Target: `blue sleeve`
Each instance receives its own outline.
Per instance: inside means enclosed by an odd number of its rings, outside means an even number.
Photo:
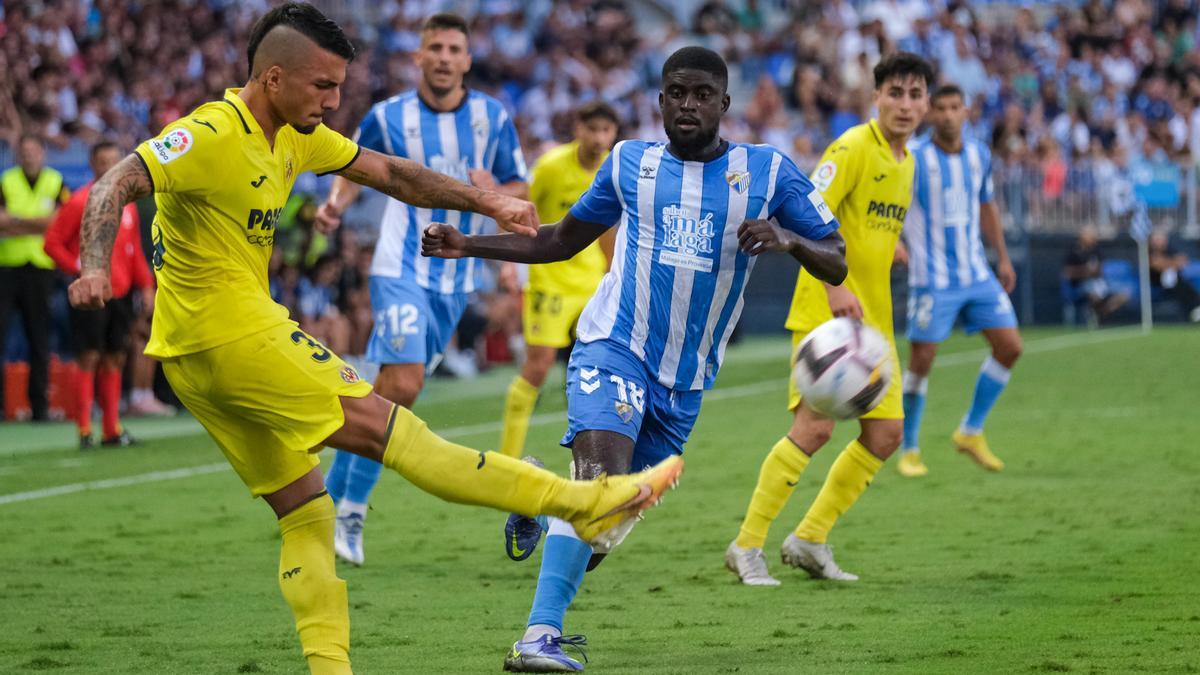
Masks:
[[[498,183],[503,184],[515,181],[527,181],[527,171],[515,126],[507,114],[501,109],[499,117],[499,128],[497,142],[497,151],[491,171]]]
[[[382,128],[379,122],[381,115],[377,114],[378,106],[373,106],[361,122],[356,132],[354,139],[360,147],[387,154],[394,154],[387,149],[387,141],[384,137],[386,130]]]
[[[820,240],[830,235],[838,229],[839,225],[833,215],[832,211],[810,181],[799,169],[792,160],[782,155],[777,155],[782,159],[777,173],[773,196],[768,205],[768,215],[776,220],[780,226],[811,240]]]
[[[981,184],[982,182],[979,198],[981,204],[986,204],[993,201],[993,195],[992,158],[990,152],[983,143],[979,143],[981,158],[982,170],[983,174]]]
[[[621,147],[620,143],[601,165],[590,187],[570,209],[570,214],[580,221],[609,226],[615,225],[620,219],[623,209],[616,188],[613,184],[613,167],[614,157],[618,157]]]

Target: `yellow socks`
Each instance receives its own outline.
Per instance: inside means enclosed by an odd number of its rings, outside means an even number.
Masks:
[[[509,386],[507,392],[499,452],[508,457],[519,458],[523,451],[530,421],[537,399],[539,390],[518,374]]]
[[[762,464],[758,481],[736,541],[736,545],[743,548],[761,548],[765,541],[770,525],[781,511],[790,497],[800,476],[811,459],[786,435],[776,443]]]
[[[840,454],[831,467],[824,485],[802,521],[795,531],[796,537],[817,543],[825,543],[827,536],[837,519],[854,504],[869,484],[873,477],[883,465],[883,461],[875,457],[858,441],[854,440]]]
[[[349,621],[346,584],[336,576],[333,550],[335,508],[331,498],[325,493],[279,519],[282,541],[279,571],[279,582],[284,598],[292,609],[304,654],[313,675],[344,675],[352,673],[349,658]]]
[[[430,431],[425,423],[406,408],[395,406],[389,423],[388,444],[384,453],[383,464],[399,473],[417,487],[446,501],[485,506],[530,516],[548,515],[571,521],[588,514],[600,499],[604,489],[598,483],[570,481],[517,459],[492,452],[480,452],[445,440]]]

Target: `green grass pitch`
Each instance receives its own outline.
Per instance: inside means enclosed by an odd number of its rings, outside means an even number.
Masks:
[[[778,562],[778,545],[804,512],[854,427],[845,424],[812,463],[767,542],[768,561],[783,587],[742,588],[722,565],[723,549],[735,534],[764,456],[785,430],[786,339],[755,339],[735,347],[693,433],[682,484],[585,583],[566,628],[590,637],[591,673],[1196,672],[1200,667],[1200,449],[1200,331],[1163,327],[1147,337],[1127,330],[1079,334],[1031,331],[1012,383],[989,420],[989,439],[1009,468],[989,475],[953,452],[947,438],[963,412],[983,353],[981,340],[958,337],[946,344],[932,377],[923,438],[928,478],[901,479],[890,462],[831,535],[839,564],[863,578],[854,585],[812,581]],[[0,428],[0,673],[304,673],[290,614],[275,583],[278,531],[266,506],[250,499],[209,439],[187,419],[129,424],[150,440],[141,447],[81,454],[72,448],[70,426]],[[502,555],[502,513],[442,504],[385,471],[368,520],[365,568],[339,567],[351,590],[352,658],[360,673],[498,673],[503,655],[524,626],[541,555],[513,564]],[[478,447],[495,445],[503,392],[512,371],[502,369],[470,383],[434,381],[417,412],[459,442]],[[555,444],[563,429],[564,397],[552,389],[541,401],[529,441],[552,469],[564,472],[569,456]]]

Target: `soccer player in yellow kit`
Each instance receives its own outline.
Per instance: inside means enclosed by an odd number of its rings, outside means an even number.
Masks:
[[[540,389],[560,349],[572,345],[575,325],[583,308],[591,298],[609,266],[612,254],[614,233],[608,233],[567,261],[531,266],[523,300],[523,329],[527,350],[525,364],[508,389],[500,447],[500,453],[517,458],[523,451],[530,418]],[[616,140],[619,124],[616,112],[606,103],[597,100],[582,105],[575,112],[574,141],[549,150],[533,165],[530,195],[542,223],[558,222],[588,188]]]
[[[554,513],[571,522],[582,539],[601,540],[654,503],[682,468],[674,459],[635,476],[616,476],[593,482],[574,482],[500,454],[479,452],[442,440],[408,410],[374,394],[353,368],[300,329],[269,296],[267,270],[277,220],[296,177],[304,171],[333,172],[420,207],[475,211],[492,217],[505,229],[532,235],[539,223],[531,203],[468,186],[409,161],[364,150],[322,124],[323,115],[339,106],[339,88],[355,50],[338,26],[310,5],[289,2],[266,13],[253,28],[248,47],[250,81],[167,126],[159,137],[147,141],[93,185],[81,225],[81,277],[68,289],[72,306],[99,309],[111,296],[109,263],[123,205],[154,192],[158,209],[152,232],[158,289],[148,354],[162,361],[167,378],[183,402],[208,431],[254,496],[262,496],[278,517],[282,538],[278,583],[293,613],[308,666],[315,674],[350,674],[348,609],[345,585],[335,574],[333,542],[334,506],[324,489],[316,451],[329,444],[378,460],[421,488],[445,500],[531,514]]]
[[[798,279],[786,327],[793,331],[793,348],[814,328],[835,316],[858,319],[880,331],[892,344],[893,378],[881,404],[860,419],[861,434],[845,448],[833,464],[822,489],[797,529],[782,543],[782,560],[817,577],[851,582],[859,577],[839,569],[825,540],[838,517],[856,502],[881,466],[901,443],[903,416],[900,373],[893,332],[890,271],[907,210],[911,201],[915,162],[905,145],[928,109],[928,90],[933,81],[932,67],[917,55],[900,52],[885,57],[874,69],[877,118],[848,130],[827,148],[812,180],[833,210],[845,239],[848,274],[841,286],[829,286],[802,269]],[[789,383],[789,409],[795,413],[791,431],[774,445],[761,467],[759,479],[738,536],[726,550],[726,565],[748,585],[779,585],[769,574],[762,550],[770,525],[787,502],[811,456],[829,440],[836,423],[805,405],[794,385]]]

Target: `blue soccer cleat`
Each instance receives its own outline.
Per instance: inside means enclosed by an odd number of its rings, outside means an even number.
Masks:
[[[505,551],[509,558],[515,561],[521,561],[530,557],[536,548],[542,534],[548,527],[546,516],[530,517],[515,513],[511,513],[507,519],[505,527]],[[522,460],[540,468],[545,467],[541,461],[533,457],[527,457]]]
[[[558,672],[577,672],[585,670],[583,663],[566,655],[562,648],[563,644],[577,649],[585,664],[588,660],[582,646],[587,644],[586,636],[578,635],[553,636],[547,633],[536,640],[516,642],[505,659],[503,669],[508,672],[531,672],[535,673]]]

